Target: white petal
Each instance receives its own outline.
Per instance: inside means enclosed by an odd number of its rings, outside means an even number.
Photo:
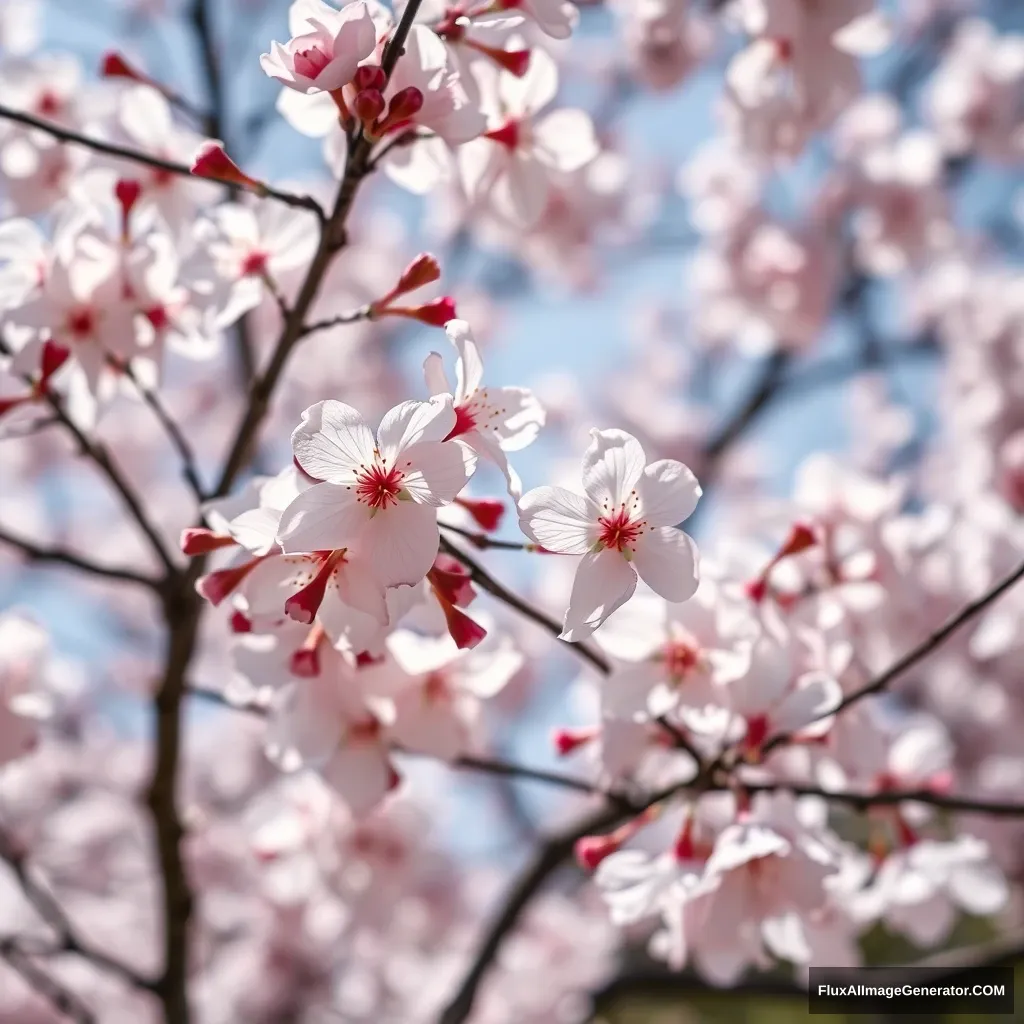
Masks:
[[[568,608],[566,612],[561,638],[573,642],[587,639],[608,616],[628,600],[635,592],[637,576],[628,562],[617,550],[605,550],[595,553],[584,555],[578,566]]]
[[[337,793],[355,817],[365,816],[382,800],[393,787],[395,773],[384,749],[379,744],[360,743],[356,744],[342,744],[321,771],[323,778]]]
[[[434,395],[428,402],[407,401],[389,410],[382,419],[378,432],[379,450],[388,466],[398,464],[400,453],[410,446],[425,441],[443,441],[456,424],[452,395],[448,394]]]
[[[479,387],[483,376],[483,367],[478,348],[468,323],[462,320],[453,320],[445,325],[445,330],[458,354],[457,372],[457,396],[460,401],[469,396]]]
[[[347,486],[325,483],[313,486],[297,496],[282,515],[277,539],[286,553],[332,550],[350,546],[356,542],[368,521],[368,509],[356,501],[355,491]]]
[[[587,495],[596,506],[603,511],[619,506],[629,498],[643,472],[646,460],[642,447],[635,437],[621,430],[603,430],[593,429],[591,433],[592,441],[583,457],[583,485]]]
[[[821,672],[808,677],[784,699],[771,716],[772,725],[775,730],[783,732],[790,732],[801,729],[828,716],[838,705],[842,699],[842,689],[838,682]]]
[[[373,435],[362,416],[352,407],[337,401],[327,400],[310,407],[303,414],[301,423],[292,434],[292,445],[295,458],[304,471],[315,479],[338,483],[352,483],[360,466],[372,461],[375,447]]]
[[[375,573],[385,587],[417,584],[426,576],[438,552],[439,534],[434,509],[411,501],[400,501],[397,505],[380,512],[369,521],[364,537],[365,550]]]
[[[403,485],[416,502],[437,507],[451,502],[466,484],[476,465],[476,455],[469,446],[455,440],[450,442],[427,441],[416,444],[406,449],[400,456],[398,467],[404,474]]]
[[[660,460],[647,466],[636,487],[641,497],[641,513],[645,521],[654,526],[676,526],[692,514],[702,494],[698,481],[688,467],[676,460]]]
[[[451,392],[451,387],[444,369],[443,358],[437,352],[431,352],[424,361],[424,374],[426,385],[432,396]]]
[[[833,36],[832,41],[836,48],[854,56],[867,57],[876,55],[888,48],[893,38],[893,26],[889,17],[879,10],[875,10],[848,23]]]
[[[637,540],[633,556],[633,565],[639,575],[657,594],[672,602],[687,601],[696,591],[699,580],[699,555],[693,540],[683,531],[670,527],[648,528]]]
[[[521,529],[529,538],[551,551],[566,554],[585,554],[593,545],[593,532],[595,520],[585,498],[561,487],[544,486],[530,491],[521,498],[519,504],[519,518]]]
[[[581,169],[598,155],[599,149],[593,123],[583,110],[563,108],[554,111],[534,126],[535,151],[538,159],[559,171],[569,173]]]

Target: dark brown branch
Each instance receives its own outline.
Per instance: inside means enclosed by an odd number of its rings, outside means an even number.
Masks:
[[[191,1024],[188,985],[189,963],[189,927],[193,906],[192,888],[185,871],[181,845],[184,832],[178,808],[179,763],[181,754],[182,702],[186,693],[189,666],[194,652],[203,605],[193,586],[205,569],[206,558],[195,558],[185,573],[169,575],[164,601],[164,618],[169,634],[163,674],[156,691],[155,758],[147,795],[160,869],[162,907],[164,922],[164,971],[155,988],[162,1002],[165,1024]],[[347,242],[346,223],[360,185],[369,172],[370,142],[361,136],[352,143],[330,217],[325,219],[319,204],[315,204],[321,227],[318,245],[266,368],[251,384],[248,406],[236,430],[212,497],[221,497],[229,492],[248,463],[274,393],[290,357],[303,335],[303,324],[315,300],[331,262]],[[390,77],[423,0],[410,0],[383,54],[382,67]]]
[[[317,332],[335,327],[354,323],[371,319],[371,309],[368,305],[353,311],[307,325],[302,328],[302,336],[305,337]]]
[[[85,573],[117,581],[134,583],[154,589],[160,589],[161,580],[129,569],[95,563],[71,551],[61,548],[40,545],[26,538],[17,537],[5,529],[0,528],[0,542],[18,550],[29,560],[37,562],[49,562],[66,565]]]
[[[62,142],[81,146],[106,155],[129,161],[193,180],[209,180],[196,178],[188,165],[164,159],[120,145],[89,137],[26,113],[0,104],[0,119],[11,121],[46,133]],[[255,195],[276,200],[288,206],[312,211],[322,223],[325,218],[323,209],[313,197],[285,192],[263,184],[259,189],[250,189]]]

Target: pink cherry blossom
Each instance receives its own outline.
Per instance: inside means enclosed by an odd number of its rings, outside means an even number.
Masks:
[[[373,51],[376,41],[374,24],[367,5],[361,2],[350,4],[339,11],[320,0],[297,0],[292,9],[292,38],[284,45],[274,42],[269,53],[261,55],[260,63],[265,73],[300,93],[330,92],[341,89],[351,80],[359,63]]]
[[[526,493],[520,501],[520,523],[527,536],[550,551],[584,556],[579,564],[562,634],[564,639],[575,641],[587,638],[615,610],[633,595],[638,576],[666,600],[683,601],[693,595],[697,585],[697,551],[691,539],[674,526],[693,513],[702,491],[686,465],[667,459],[647,465],[643,449],[635,438],[619,430],[595,430],[583,461],[584,497],[559,487],[541,487]]]
[[[452,397],[446,393],[425,402],[406,402],[385,414],[376,438],[357,411],[342,403],[329,400],[307,409],[291,440],[298,466],[318,483],[296,497],[282,515],[278,540],[287,553],[332,550],[355,545],[370,553],[375,573],[385,586],[416,583],[425,577],[437,553],[438,533],[435,508],[451,502],[466,483],[475,466],[475,455],[460,441],[446,441],[457,424]]]

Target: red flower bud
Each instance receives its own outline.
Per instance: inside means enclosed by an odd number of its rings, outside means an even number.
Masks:
[[[207,140],[199,148],[190,170],[193,175],[238,185],[262,194],[266,194],[266,184],[247,175],[228,157],[221,142],[214,140]]]
[[[504,503],[497,499],[472,499],[456,497],[454,503],[467,510],[481,528],[489,533],[498,529],[505,510]]]
[[[603,860],[620,849],[621,842],[614,834],[609,836],[586,836],[577,840],[574,849],[576,860],[584,870],[595,871]]]
[[[381,91],[374,89],[366,89],[357,93],[352,103],[352,109],[362,124],[369,128],[373,126],[382,113],[385,107],[385,101]]]
[[[457,317],[455,302],[453,298],[446,296],[416,307],[391,307],[379,308],[376,304],[372,307],[372,311],[375,316],[394,315],[416,320],[431,326],[443,327],[451,320]]]
[[[392,299],[396,297],[416,290],[421,287],[439,280],[442,272],[437,258],[431,254],[424,253],[417,256],[404,270],[398,282],[388,298]]]
[[[69,349],[51,340],[44,343],[41,358],[41,376],[37,387],[41,389],[66,361],[70,355]]]
[[[123,221],[126,222],[135,204],[142,194],[142,185],[135,179],[118,179],[114,189],[116,198],[122,209]]]
[[[438,599],[444,613],[448,630],[458,649],[473,649],[485,638],[487,634],[484,628],[459,608],[444,599]]]
[[[392,124],[414,117],[422,108],[424,104],[424,97],[422,91],[414,86],[410,86],[399,91],[391,99],[388,110],[388,121]]]
[[[252,622],[240,611],[236,610],[232,614],[229,621],[232,632],[237,634],[248,633],[252,631]]]
[[[117,78],[126,78],[136,81],[148,83],[149,79],[133,67],[116,51],[108,51],[102,59],[100,72],[102,77]]]
[[[569,729],[565,728],[556,730],[553,735],[553,740],[558,756],[567,756],[583,746],[588,744],[600,736],[600,727],[585,727],[576,729]]]
[[[218,534],[207,528],[188,528],[182,531],[180,542],[180,549],[186,555],[192,557],[206,554],[215,550],[236,545],[236,541],[232,537]]]
[[[352,80],[352,85],[357,93],[369,90],[382,91],[387,83],[387,78],[382,68],[376,65],[363,65],[358,67]]]
[[[501,67],[517,77],[523,77],[530,66],[531,50],[525,49],[508,51],[484,45],[474,41],[467,41],[467,46],[487,56]]]

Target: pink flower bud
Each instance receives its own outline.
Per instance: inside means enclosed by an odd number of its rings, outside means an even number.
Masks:
[[[191,167],[191,173],[196,176],[238,185],[262,194],[267,193],[265,184],[245,174],[227,155],[221,142],[214,140],[207,140],[200,147]]]
[[[352,80],[352,85],[357,93],[367,90],[383,91],[387,83],[387,78],[382,68],[376,65],[363,65],[358,67]]]
[[[596,739],[600,736],[600,727],[583,727],[585,728],[571,729],[565,728],[556,730],[553,735],[553,740],[556,751],[559,756],[567,756]]]
[[[440,279],[441,271],[440,265],[436,257],[431,254],[424,253],[419,255],[406,267],[389,297],[393,298],[416,290],[421,287]]]
[[[457,318],[455,302],[453,298],[446,296],[416,307],[391,307],[379,308],[375,305],[372,309],[374,316],[380,316],[393,315],[413,319],[431,326],[444,327],[449,321]]]
[[[180,549],[186,555],[192,557],[203,555],[222,548],[233,546],[237,543],[232,537],[218,534],[207,528],[187,528],[181,532]]]
[[[388,120],[392,123],[412,118],[421,110],[424,104],[424,97],[421,90],[412,85],[397,92],[390,101],[388,112]]]
[[[351,105],[352,110],[361,123],[368,128],[372,128],[382,113],[385,107],[385,101],[381,91],[373,89],[366,89],[357,93]]]
[[[577,861],[584,870],[595,871],[605,858],[621,849],[621,842],[614,834],[609,836],[584,836],[575,843],[574,852]]]
[[[473,602],[476,595],[471,583],[468,571],[460,562],[450,556],[439,554],[436,558],[427,578],[439,599],[464,608]]]
[[[129,64],[117,51],[108,51],[104,56],[101,63],[101,76],[109,78],[125,78],[141,82],[149,82],[148,78]]]
[[[456,497],[454,503],[467,510],[479,526],[487,532],[492,532],[498,529],[505,510],[504,503],[496,499],[472,499]]]

